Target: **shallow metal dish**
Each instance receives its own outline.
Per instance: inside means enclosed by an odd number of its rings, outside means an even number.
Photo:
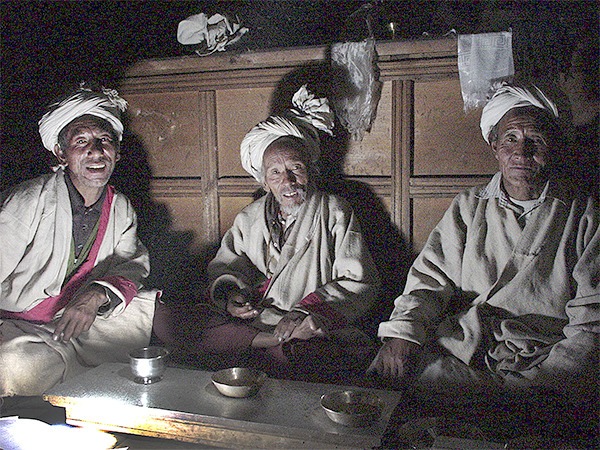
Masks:
[[[263,384],[267,377],[265,373],[255,369],[235,367],[218,371],[213,374],[211,378],[213,383],[219,392],[226,396],[239,398],[252,396],[256,394]]]
[[[383,410],[384,402],[375,394],[367,391],[355,390],[347,390],[345,391],[337,391],[322,395],[320,402],[328,417],[335,422],[346,426],[359,427],[367,426],[379,419]]]

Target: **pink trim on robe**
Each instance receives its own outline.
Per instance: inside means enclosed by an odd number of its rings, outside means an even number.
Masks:
[[[18,319],[25,320],[36,323],[47,323],[53,320],[55,314],[66,306],[72,298],[75,293],[88,281],[87,279],[93,268],[102,242],[108,226],[112,201],[114,197],[114,188],[108,185],[106,197],[101,212],[99,227],[96,238],[91,248],[87,258],[81,265],[77,271],[62,288],[60,293],[56,296],[47,298],[30,310],[21,312],[16,312],[0,311],[0,317],[10,319]],[[100,279],[109,283],[119,290],[124,295],[127,305],[137,293],[137,289],[134,283],[124,277],[116,276],[111,276]]]
[[[298,306],[306,310],[310,313],[313,313],[327,318],[330,322],[332,329],[341,328],[347,325],[347,321],[345,317],[335,310],[314,292],[312,292],[306,296],[299,302]]]
[[[258,294],[262,297],[263,297],[269,286],[271,281],[271,278],[269,278],[265,280],[265,281],[258,289]]]
[[[100,281],[104,281],[115,287],[124,297],[126,305],[128,305],[138,292],[137,286],[130,280],[122,276],[118,276],[113,276],[104,277],[97,280]]]

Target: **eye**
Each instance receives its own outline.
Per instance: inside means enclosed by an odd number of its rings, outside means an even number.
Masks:
[[[541,137],[532,137],[532,140],[535,146],[539,147],[543,147],[547,145],[546,144],[545,140]]]

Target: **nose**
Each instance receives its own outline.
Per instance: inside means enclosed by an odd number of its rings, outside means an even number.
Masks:
[[[88,154],[91,154],[95,152],[102,154],[104,153],[104,148],[103,143],[101,139],[94,139],[91,144],[88,148]]]
[[[536,152],[536,148],[535,144],[533,140],[528,138],[524,138],[517,143],[514,147],[513,151],[513,155],[517,156],[528,157],[532,157]]]
[[[286,181],[290,183],[295,183],[296,181],[296,177],[292,170],[286,170],[284,173],[284,181]]]

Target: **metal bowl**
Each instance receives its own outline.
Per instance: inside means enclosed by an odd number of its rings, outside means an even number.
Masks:
[[[375,394],[367,391],[355,390],[348,390],[344,391],[337,391],[322,395],[320,402],[328,417],[335,422],[346,426],[357,427],[362,427],[367,426],[379,419],[383,410],[384,402]]]
[[[213,383],[219,392],[226,396],[239,398],[248,397],[256,394],[263,384],[267,377],[265,373],[255,369],[237,367],[219,370],[213,374],[211,378]]]

